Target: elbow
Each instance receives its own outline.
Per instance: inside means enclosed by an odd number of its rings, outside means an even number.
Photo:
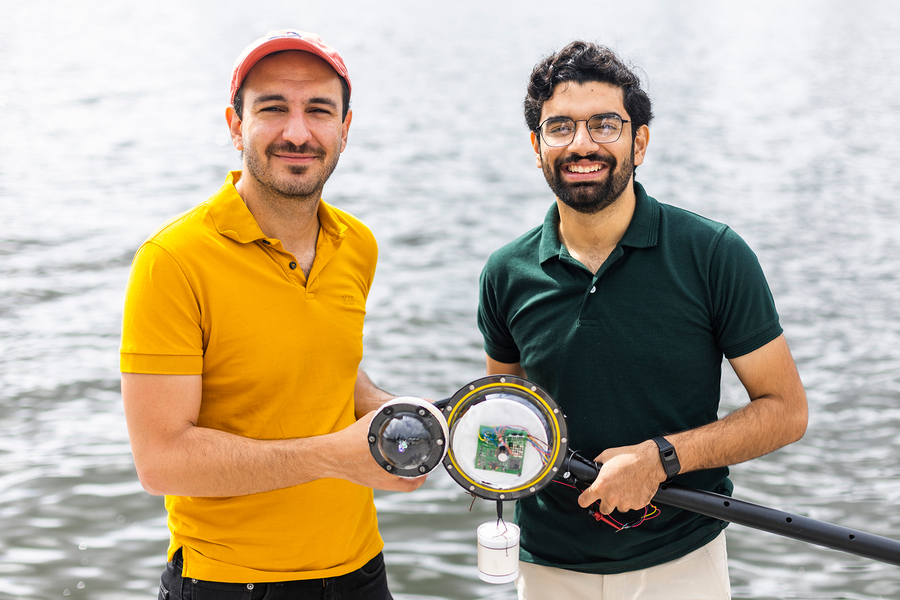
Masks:
[[[165,495],[164,486],[155,478],[145,473],[142,473],[139,469],[138,473],[138,477],[142,487],[148,494],[155,496],[161,496]]]
[[[139,478],[140,482],[143,489],[149,494],[153,496],[165,496],[166,494],[163,490],[161,486],[158,486],[144,478]]]
[[[156,466],[147,464],[136,460],[135,463],[137,475],[142,487],[148,494],[156,496],[162,496],[172,492],[167,490],[170,486],[163,470]]]
[[[805,435],[808,425],[808,406],[805,394],[802,394],[801,401],[798,402],[798,408],[793,413],[790,422],[790,439],[787,443],[793,443],[799,441]]]
[[[807,427],[807,421],[804,417],[802,419],[798,417],[791,422],[785,433],[782,446],[790,445],[802,439],[806,433]]]
[[[808,424],[808,416],[807,411],[804,410],[802,417],[798,417],[797,422],[795,426],[795,436],[792,443],[800,440],[805,434],[807,430]]]

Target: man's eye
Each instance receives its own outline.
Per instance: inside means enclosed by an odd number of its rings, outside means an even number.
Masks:
[[[621,121],[613,118],[597,118],[592,120],[587,124],[592,131],[602,133],[608,134],[617,132],[621,126]]]

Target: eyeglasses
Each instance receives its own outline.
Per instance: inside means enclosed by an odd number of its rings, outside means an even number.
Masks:
[[[589,135],[594,142],[600,144],[606,144],[615,142],[620,138],[624,124],[632,122],[613,114],[599,114],[584,120],[576,120],[566,117],[551,117],[541,123],[537,130],[547,145],[553,147],[567,146],[573,142],[576,133],[577,123],[586,122]]]

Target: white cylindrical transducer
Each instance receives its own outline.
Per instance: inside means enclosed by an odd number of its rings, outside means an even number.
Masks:
[[[478,557],[479,578],[485,582],[498,584],[512,582],[516,579],[518,572],[518,564],[520,531],[517,525],[509,523],[491,521],[477,527]]]

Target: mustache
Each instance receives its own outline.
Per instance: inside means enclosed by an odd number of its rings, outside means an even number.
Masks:
[[[296,145],[290,142],[282,142],[284,143],[271,144],[266,150],[266,154],[270,156],[277,153],[311,154],[323,159],[326,153],[321,147],[315,146],[307,142],[299,146]]]
[[[592,152],[591,154],[585,155],[572,154],[558,159],[555,163],[558,168],[570,163],[574,163],[583,160],[594,162],[604,163],[613,168],[618,164],[615,158],[608,155],[600,155]]]

